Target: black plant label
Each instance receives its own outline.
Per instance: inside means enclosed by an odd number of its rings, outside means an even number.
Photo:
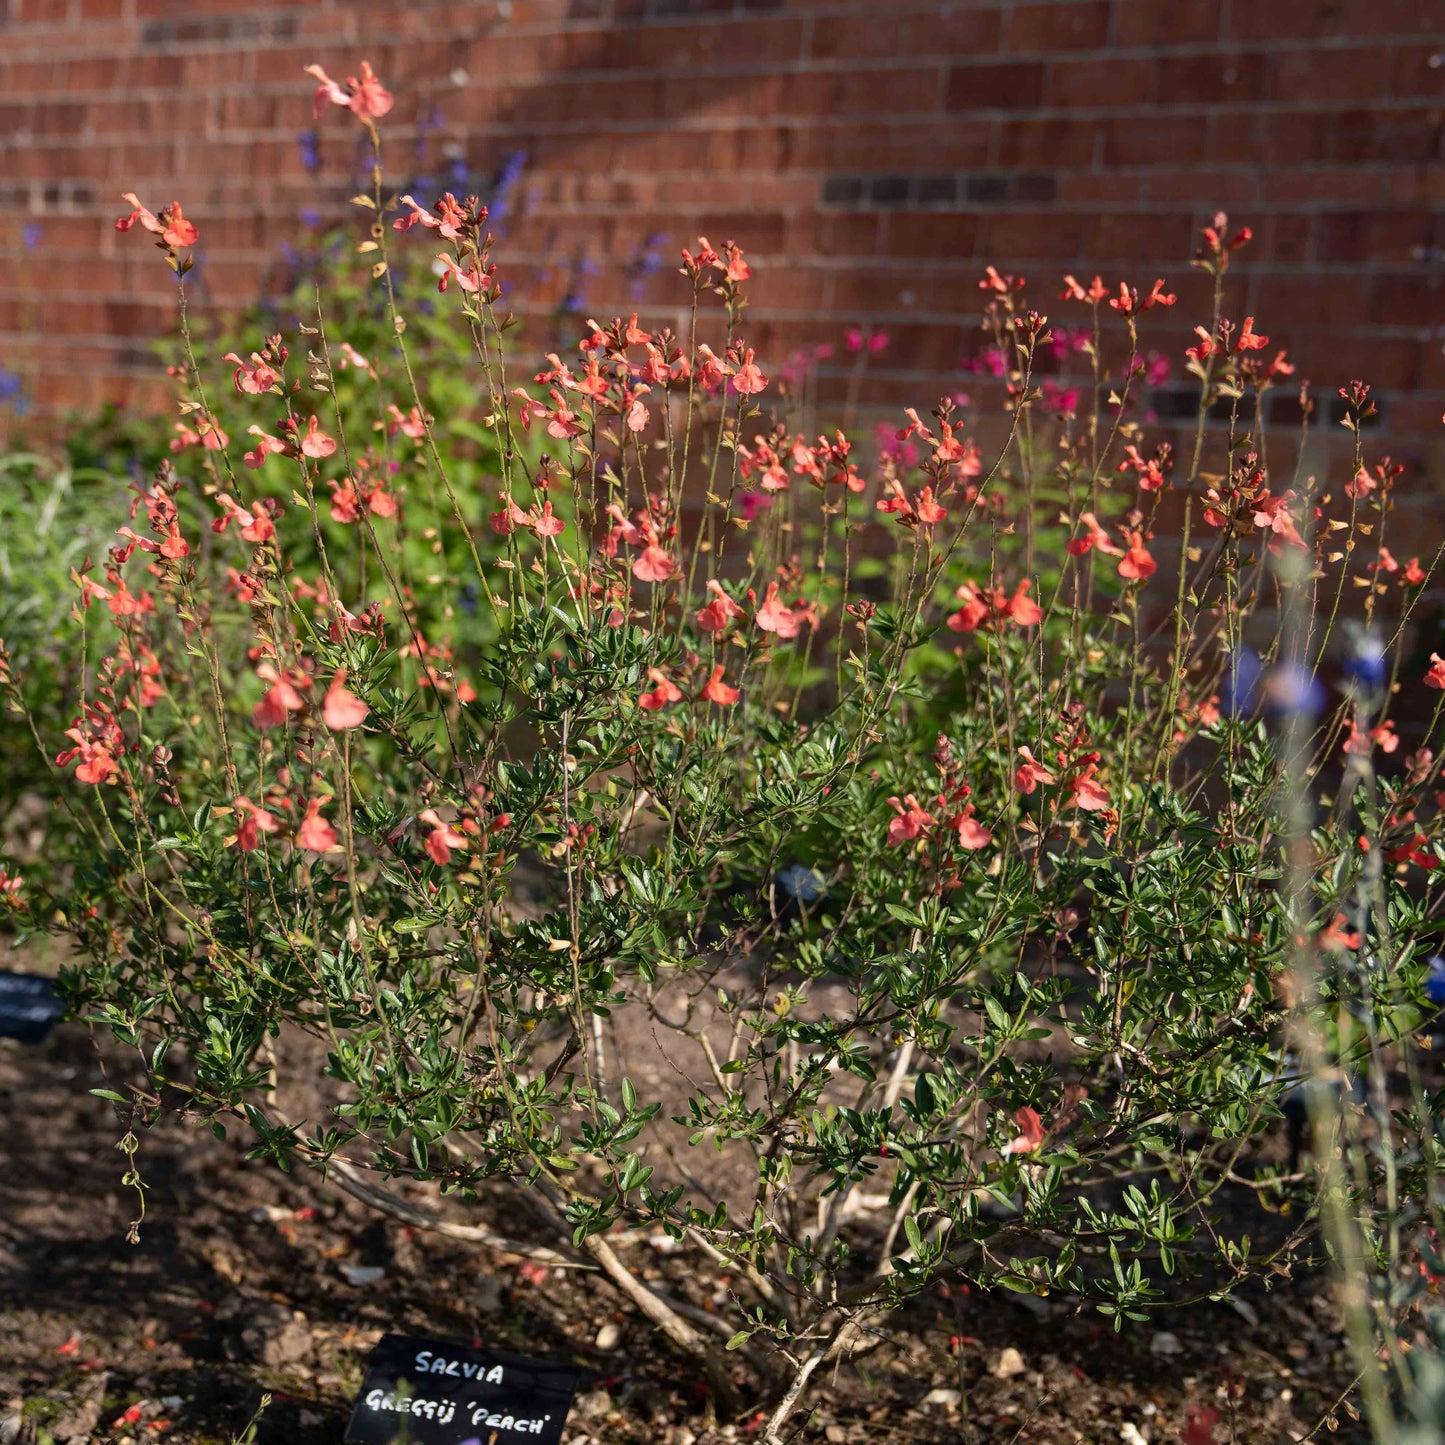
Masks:
[[[346,1445],[387,1445],[402,1441],[425,1445],[557,1445],[581,1375],[574,1367],[504,1354],[450,1342],[387,1334],[373,1350],[345,1437]]]

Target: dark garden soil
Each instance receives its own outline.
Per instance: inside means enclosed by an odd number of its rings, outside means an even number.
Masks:
[[[243,1432],[266,1392],[273,1399],[256,1424],[256,1445],[339,1445],[366,1353],[384,1330],[427,1334],[578,1363],[587,1373],[564,1438],[570,1442],[646,1441],[666,1445],[750,1439],[758,1419],[720,1427],[710,1420],[695,1366],[677,1355],[592,1274],[549,1269],[383,1221],[312,1174],[285,1176],[268,1164],[245,1162],[240,1141],[218,1142],[206,1126],[169,1122],[143,1136],[137,1161],[149,1192],[138,1244],[125,1242],[137,1196],[123,1185],[117,1108],[86,1092],[105,1085],[98,1049],[85,1029],[70,1024],[36,1047],[0,1040],[0,1442],[226,1442]],[[1297,1277],[1251,1293],[1242,1302],[1159,1316],[1116,1335],[1099,1317],[1040,1300],[939,1289],[898,1322],[894,1333],[821,1382],[789,1427],[799,1441],[1176,1442],[1191,1406],[1218,1409],[1217,1441],[1279,1442],[1331,1435],[1324,1421],[1351,1379],[1327,1284]],[[627,1247],[634,1265],[706,1308],[713,1281],[646,1240]],[[1335,1439],[1354,1438],[1357,1428],[1342,1414]]]

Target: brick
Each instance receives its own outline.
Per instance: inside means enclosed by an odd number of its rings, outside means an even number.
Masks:
[[[1042,101],[1045,67],[1040,63],[989,63],[952,66],[947,75],[946,108],[954,113],[1002,109],[1016,110],[1037,107]]]
[[[1011,52],[1050,51],[1099,48],[1106,42],[1109,28],[1109,6],[1106,0],[1076,0],[1068,4],[1020,4],[1014,8],[1007,27],[1006,48]]]
[[[1438,42],[1440,30],[1437,15],[1428,7],[1422,7],[1414,0],[1339,0],[1344,9],[1342,30],[1346,33],[1356,35],[1412,35],[1428,42]]]
[[[1395,63],[1391,50],[1383,46],[1369,47],[1353,44],[1346,48],[1314,48],[1282,52],[1274,59],[1270,98],[1279,101],[1317,101],[1325,97],[1340,103],[1372,100],[1389,96]]]
[[[1064,213],[1032,213],[1010,209],[1000,214],[991,214],[981,219],[980,253],[1001,264],[1018,259],[1048,258],[1072,262],[1090,253],[1095,219],[1087,215]]]
[[[842,113],[861,116],[869,114],[906,115],[918,112],[936,112],[943,101],[948,73],[939,65],[900,70],[850,71],[841,89]]]
[[[814,21],[807,53],[814,60],[847,61],[863,53],[881,61],[905,54],[917,54],[926,48],[920,45],[906,46],[910,31],[907,25],[879,25],[876,16],[840,16]]]
[[[956,170],[983,166],[989,163],[992,141],[991,128],[952,118],[942,120],[931,118],[901,118],[888,127],[893,162],[922,170]],[[1022,162],[1006,162],[1011,165]]]
[[[884,251],[890,257],[921,257],[974,255],[980,222],[975,215],[964,213],[924,213],[903,218],[888,218]]]
[[[1321,215],[1317,250],[1320,260],[1360,262],[1417,261],[1426,259],[1434,243],[1434,226],[1431,216],[1412,212],[1367,212],[1357,211]]]
[[[1294,265],[1314,257],[1317,231],[1322,218],[1296,214],[1279,214],[1265,213],[1246,217],[1235,217],[1236,224],[1246,220],[1252,225],[1254,236],[1245,255],[1252,267],[1266,262]]]
[[[1325,375],[1338,375],[1341,358],[1347,358],[1350,375],[1359,377],[1380,390],[1411,390],[1422,384],[1425,347],[1418,340],[1388,339],[1359,334],[1342,336],[1339,332],[1313,332],[1301,329],[1296,334],[1296,347],[1300,353],[1335,359]]]
[[[1439,110],[1422,109],[1374,111],[1359,109],[1339,113],[1335,119],[1332,153],[1334,159],[1352,162],[1420,162],[1445,158],[1445,130]]]
[[[956,5],[950,8],[924,4],[920,13],[899,27],[905,37],[904,52],[911,55],[953,58],[968,58],[997,51],[1001,45],[1002,13],[999,9],[979,9]]]
[[[1433,43],[1406,45],[1399,48],[1390,81],[1390,94],[1399,99],[1428,99],[1438,104],[1445,99],[1445,65],[1441,61],[1443,51],[1438,33]]]
[[[1445,163],[1436,162],[1422,165],[1389,167],[1385,173],[1386,187],[1383,205],[1394,208],[1445,210]]]
[[[827,278],[822,272],[794,267],[784,269],[767,268],[755,274],[748,287],[749,307],[747,314],[750,325],[750,339],[755,340],[751,328],[752,318],[773,309],[815,316],[824,309]]]
[[[1106,166],[1171,165],[1195,163],[1206,159],[1209,117],[1203,113],[1189,116],[1151,115],[1103,122],[1103,162]]]
[[[1231,37],[1244,41],[1266,41],[1284,38],[1306,37],[1319,38],[1347,33],[1346,7],[1342,0],[1274,0],[1270,5],[1251,5],[1240,7],[1230,18]]]
[[[1110,42],[1119,46],[1161,46],[1214,41],[1220,38],[1224,11],[1216,0],[1173,0],[1166,6],[1155,0],[1116,0]],[[1249,7],[1253,10],[1265,7]]]
[[[1155,73],[1154,61],[1142,58],[1107,58],[1081,61],[1054,61],[1049,67],[1046,97],[1047,105],[1066,108],[1132,108],[1144,105],[1152,98]]]
[[[1269,56],[1262,51],[1180,56],[1167,56],[1159,58],[1156,97],[1158,103],[1164,105],[1200,104],[1237,105],[1261,101],[1268,97]]]
[[[804,58],[804,23],[797,18],[754,19],[745,25],[734,22],[700,25],[638,27],[606,33],[600,41],[599,63],[608,68],[681,71],[693,67],[709,69],[739,67],[751,70],[768,70],[798,62]]]
[[[1268,334],[1282,325],[1288,326],[1292,317],[1306,317],[1318,325],[1353,329],[1368,326],[1374,310],[1371,285],[1366,277],[1309,272],[1300,267],[1283,272],[1274,272],[1256,279],[1250,305],[1258,308],[1261,328]]]
[[[1182,262],[1193,253],[1196,228],[1188,214],[1171,214],[1114,212],[1098,216],[1093,227],[1092,244],[1087,254],[1101,263],[1126,261],[1130,259],[1164,263],[1182,270]]]
[[[618,311],[637,295],[673,325],[685,307],[669,286],[674,250],[698,232],[735,236],[759,262],[748,335],[780,349],[838,335],[843,317],[889,326],[899,340],[869,375],[866,414],[928,397],[919,370],[952,371],[986,258],[1033,273],[1045,299],[1062,269],[1168,280],[1181,305],[1151,318],[1150,343],[1175,354],[1208,301],[1208,279],[1187,268],[1199,225],[1220,205],[1257,233],[1231,274],[1231,308],[1250,306],[1309,375],[1370,371],[1389,399],[1381,437],[1432,432],[1445,405],[1444,361],[1418,335],[1440,304],[1432,269],[1445,237],[1436,218],[1445,202],[1445,72],[1430,7],[1415,0],[1280,0],[1224,7],[1216,0],[955,0],[786,0],[513,0],[508,21],[469,0],[350,0],[333,8],[287,0],[13,0],[0,37],[0,244],[11,264],[0,284],[0,344],[42,370],[37,416],[69,397],[157,398],[146,342],[171,326],[173,292],[147,247],[110,229],[125,184],[155,204],[179,194],[203,227],[200,281],[215,304],[246,303],[286,274],[275,253],[304,207],[355,224],[345,203],[364,160],[357,126],[337,109],[315,123],[301,66],[317,59],[342,76],[369,57],[399,98],[386,127],[391,185],[440,174],[452,144],[483,183],[511,152],[528,151],[500,249],[530,347],[563,339],[552,314],[574,286],[589,309]],[[667,261],[639,292],[635,260],[651,243]],[[24,224],[44,226],[44,253],[25,250]],[[316,172],[303,165],[300,133],[315,132]],[[846,394],[846,366],[826,377],[825,396]],[[54,296],[54,269],[75,277],[64,297]],[[47,335],[26,336],[43,304]]]
[[[1371,208],[1382,203],[1385,175],[1377,167],[1331,166],[1303,168],[1279,172],[1270,176],[1266,188],[1267,197],[1271,205],[1283,208],[1316,209],[1350,207]]]
[[[1146,179],[1138,173],[1101,173],[1066,170],[1058,178],[1058,199],[1061,204],[1075,207],[1136,208],[1142,199]]]
[[[1372,319],[1379,324],[1390,326],[1411,326],[1419,324],[1422,317],[1440,316],[1445,287],[1438,275],[1404,274],[1386,274],[1377,277],[1374,287]]]
[[[995,127],[995,163],[1002,168],[1051,169],[1056,167],[1067,172],[1093,165],[1096,147],[1096,131],[1092,124],[1071,118],[1028,119],[1004,120]]]
[[[1149,172],[1143,181],[1142,189],[1145,202],[1173,207],[1187,206],[1200,198],[1206,198],[1209,205],[1228,210],[1246,210],[1261,204],[1261,188],[1269,184],[1255,171],[1192,169],[1188,170]]]
[[[1330,112],[1263,112],[1247,109],[1212,114],[1208,121],[1208,154],[1214,162],[1253,162],[1262,154],[1285,158],[1295,166],[1327,161],[1332,155],[1335,115]]]

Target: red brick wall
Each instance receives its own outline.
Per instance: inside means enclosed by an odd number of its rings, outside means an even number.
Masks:
[[[1248,313],[1320,383],[1361,375],[1376,383],[1391,444],[1424,460],[1445,408],[1445,144],[1445,27],[1430,0],[669,0],[309,0],[0,0],[0,358],[42,415],[68,405],[144,399],[155,370],[141,344],[170,322],[167,276],[149,247],[110,229],[130,188],[155,206],[177,197],[203,230],[200,276],[206,305],[254,300],[304,211],[341,218],[357,160],[355,123],[335,109],[314,124],[307,62],[344,75],[368,57],[399,98],[386,127],[393,180],[440,176],[452,159],[485,191],[513,158],[501,259],[514,305],[553,308],[569,291],[590,315],[676,305],[671,259],[697,232],[740,241],[758,266],[747,334],[774,362],[801,341],[836,340],[850,323],[887,329],[892,343],[871,365],[875,400],[927,402],[977,347],[978,277],[985,262],[1026,272],[1057,317],[1057,277],[1067,269],[1170,282],[1182,301],[1165,326],[1175,359],[1205,288],[1187,264],[1198,226],[1218,206],[1256,230],[1227,309]]]

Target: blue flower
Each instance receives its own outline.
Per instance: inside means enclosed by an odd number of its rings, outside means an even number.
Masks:
[[[1252,713],[1257,703],[1257,690],[1264,669],[1261,658],[1255,649],[1242,644],[1232,653],[1221,688],[1221,702],[1226,712],[1235,717]]]
[[[491,194],[488,199],[489,217],[492,228],[499,232],[510,210],[511,194],[521,176],[528,158],[526,150],[519,150],[510,153],[505,157],[501,167],[493,181]]]
[[[1311,718],[1317,716],[1323,709],[1325,702],[1325,689],[1311,670],[1302,663],[1290,662],[1272,669],[1265,681],[1265,702],[1270,711],[1280,716],[1296,715]]]
[[[1425,981],[1424,990],[1427,999],[1436,1005],[1445,1006],[1445,959],[1436,954],[1429,959],[1429,973]]]
[[[1387,673],[1387,649],[1384,641],[1378,634],[1361,629],[1351,628],[1351,646],[1343,666],[1344,675],[1367,691],[1374,692],[1383,687]]]
[[[827,883],[815,869],[795,863],[780,870],[775,877],[775,883],[779,893],[805,904],[816,902],[827,894]]]

